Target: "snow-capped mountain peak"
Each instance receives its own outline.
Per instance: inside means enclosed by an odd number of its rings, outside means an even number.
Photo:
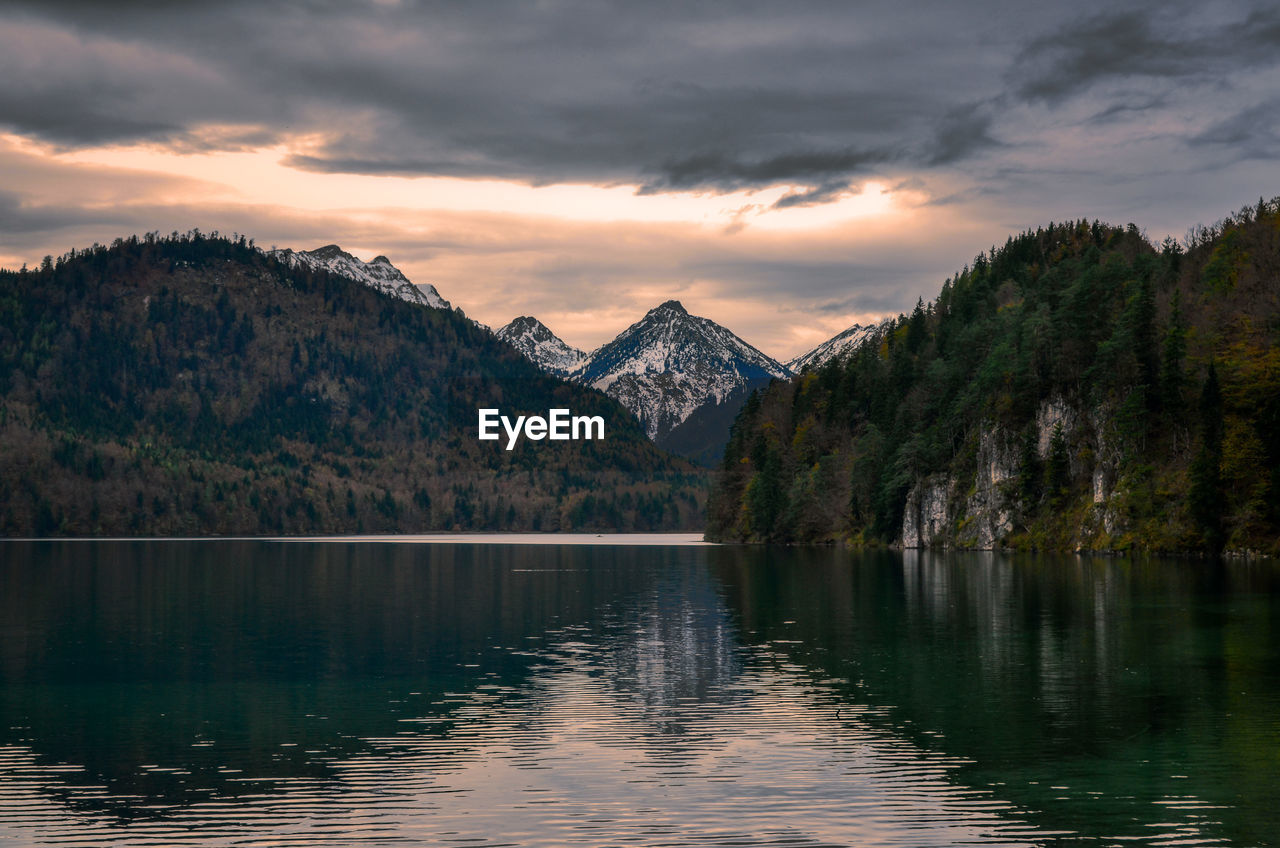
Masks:
[[[566,377],[583,363],[586,357],[584,352],[568,345],[537,319],[530,316],[522,316],[514,319],[494,334],[506,341],[544,370],[559,377]]]
[[[804,354],[796,357],[788,362],[787,366],[791,371],[798,373],[807,367],[815,369],[834,359],[843,359],[849,355],[881,326],[872,324],[865,325],[855,324]]]
[[[652,438],[659,439],[699,408],[710,403],[721,403],[738,388],[791,375],[788,369],[710,319],[690,315],[679,301],[672,300],[659,305],[609,343],[598,348],[570,377],[613,396],[636,414]]]
[[[310,251],[298,251],[301,253],[305,253],[318,260],[329,261],[333,261],[341,259],[349,261],[357,261],[354,256],[342,250],[340,246],[336,244],[329,244]]]
[[[291,267],[303,266],[318,270],[324,270],[355,280],[395,298],[433,308],[450,309],[450,305],[431,284],[415,285],[383,255],[379,255],[369,262],[363,262],[337,245],[332,244],[308,251],[296,251],[289,249],[272,250],[267,253]]]

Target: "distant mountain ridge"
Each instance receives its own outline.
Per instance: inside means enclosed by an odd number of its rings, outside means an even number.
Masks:
[[[854,351],[864,341],[875,333],[880,325],[869,324],[867,325],[855,324],[807,352],[788,361],[786,365],[792,372],[798,373],[807,368],[817,368],[834,359],[843,359]]]
[[[496,331],[472,319],[472,323],[503,340],[551,376],[594,387],[617,400],[638,417],[648,437],[663,447],[670,436],[672,449],[707,465],[716,462],[728,437],[728,425],[751,391],[771,381],[850,353],[875,327],[857,325],[784,365],[710,319],[690,315],[680,302],[672,299],[656,307],[609,342],[589,354],[566,343],[534,316],[519,316]],[[302,267],[338,274],[394,298],[436,309],[451,310],[451,304],[430,284],[415,285],[382,254],[365,263],[334,243],[311,250],[275,249],[264,253],[290,267]]]
[[[718,409],[717,413],[696,417],[677,439],[690,455],[718,458],[719,448],[727,438],[727,422],[749,392],[773,379],[789,377],[793,371],[710,319],[690,315],[680,302],[672,299],[656,307],[609,342],[589,354],[566,343],[534,316],[520,316],[497,330],[472,322],[510,345],[550,375],[595,388],[618,400],[638,417],[648,437],[658,443],[701,408]],[[273,249],[264,253],[290,267],[302,267],[338,274],[396,299],[437,309],[450,310],[452,305],[430,284],[415,285],[382,254],[365,263],[334,243],[311,250]]]
[[[545,371],[565,379],[581,366],[587,357],[586,353],[567,344],[536,318],[529,316],[522,316],[516,318],[495,332],[496,336],[510,344]]]
[[[312,250],[277,249],[265,252],[290,267],[305,266],[315,270],[323,270],[355,280],[383,293],[401,300],[447,311],[451,306],[431,284],[414,284],[382,254],[365,263],[335,244],[331,244]]]

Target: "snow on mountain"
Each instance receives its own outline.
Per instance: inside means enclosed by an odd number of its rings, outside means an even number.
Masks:
[[[807,367],[816,369],[832,359],[843,358],[852,353],[860,344],[877,330],[880,325],[863,325],[855,324],[844,331],[819,345],[812,350],[785,363],[792,372],[798,373]]]
[[[291,267],[302,265],[318,270],[325,270],[357,281],[386,294],[399,299],[433,308],[451,309],[449,302],[443,299],[431,284],[415,285],[384,256],[378,256],[367,263],[342,250],[338,245],[331,244],[314,250],[306,251],[294,251],[288,248],[266,252]]]
[[[496,335],[513,346],[545,371],[556,376],[564,378],[581,365],[586,358],[586,354],[581,350],[571,347],[559,338],[548,328],[534,317],[520,316],[496,331]]]
[[[612,341],[595,350],[570,376],[571,380],[593,386],[618,400],[637,415],[651,438],[660,439],[705,404],[723,402],[735,389],[775,377],[786,378],[792,371],[711,320],[690,315],[678,301],[671,300],[655,308]]]

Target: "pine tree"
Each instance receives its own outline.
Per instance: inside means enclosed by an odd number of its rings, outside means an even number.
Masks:
[[[758,471],[747,486],[746,499],[751,532],[761,539],[776,539],[779,532],[779,518],[784,508],[784,497],[782,489],[781,460],[777,448],[768,444],[761,453]]]
[[[1223,504],[1221,478],[1222,442],[1223,433],[1222,402],[1215,366],[1211,361],[1200,399],[1201,444],[1190,470],[1190,488],[1188,499],[1192,516],[1201,531],[1205,547],[1210,553],[1217,554],[1222,550],[1224,539],[1221,513]]]
[[[1183,364],[1186,352],[1187,325],[1181,309],[1180,294],[1175,288],[1172,296],[1170,316],[1163,343],[1161,370],[1161,401],[1164,409],[1176,415],[1182,413],[1182,396],[1185,379]]]
[[[927,321],[922,298],[918,298],[917,303],[908,322],[907,339],[906,338],[907,348],[911,353],[918,353],[927,339]]]
[[[1158,385],[1160,358],[1157,348],[1155,329],[1155,304],[1153,287],[1149,276],[1144,275],[1139,282],[1138,290],[1134,297],[1131,332],[1138,364],[1141,384],[1149,388],[1146,393],[1148,409],[1160,398],[1156,389]]]

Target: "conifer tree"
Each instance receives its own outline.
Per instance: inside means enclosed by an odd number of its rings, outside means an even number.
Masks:
[[[1070,463],[1068,447],[1061,424],[1056,424],[1051,436],[1045,467],[1046,490],[1052,503],[1057,504],[1068,494],[1070,480]]]
[[[1185,381],[1183,370],[1183,362],[1186,352],[1187,325],[1181,309],[1181,300],[1179,291],[1175,289],[1172,296],[1169,321],[1163,344],[1161,370],[1161,401],[1164,409],[1178,415],[1181,411],[1183,386]]]
[[[912,353],[918,353],[927,338],[928,327],[922,298],[918,298],[918,301],[909,320],[906,343],[908,350]]]
[[[1205,546],[1210,553],[1219,553],[1223,547],[1221,466],[1223,426],[1221,394],[1214,364],[1210,362],[1206,379],[1200,398],[1201,444],[1190,470],[1189,506],[1194,520],[1201,531]]]

